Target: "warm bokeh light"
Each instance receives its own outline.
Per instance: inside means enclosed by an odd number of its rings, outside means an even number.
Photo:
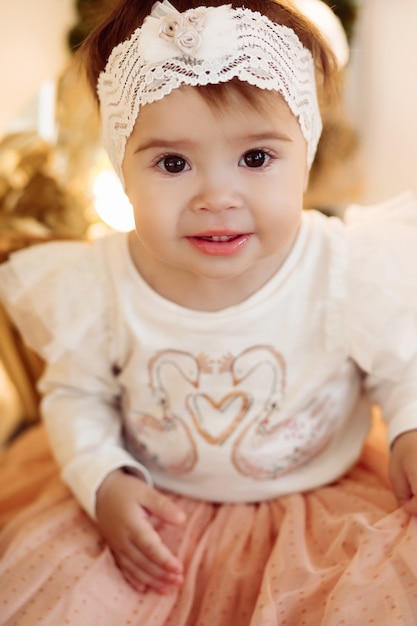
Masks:
[[[133,210],[131,205],[116,174],[110,170],[104,170],[98,174],[93,187],[94,203],[95,209],[97,213],[104,222],[113,229],[119,231],[128,232],[134,228]]]

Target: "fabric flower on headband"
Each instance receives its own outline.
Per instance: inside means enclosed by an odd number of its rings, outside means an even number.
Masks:
[[[200,33],[203,29],[206,11],[203,7],[199,9],[190,10],[183,14],[175,15],[168,15],[163,18],[159,31],[160,37],[165,40],[171,42],[186,56],[194,56],[201,44],[201,38]]]
[[[160,37],[166,41],[170,41],[186,56],[194,56],[201,44],[201,32],[204,26],[206,10],[203,6],[199,9],[192,9],[182,14],[176,15],[167,15],[162,19],[162,23],[159,32]]]
[[[230,4],[215,8],[211,7],[203,7],[188,10],[181,14],[166,0],[154,5],[151,15],[146,18],[141,29],[140,47],[145,63],[158,63],[165,60],[181,56],[202,60],[221,58],[230,53],[234,48],[233,42],[237,43],[236,30],[230,12]]]

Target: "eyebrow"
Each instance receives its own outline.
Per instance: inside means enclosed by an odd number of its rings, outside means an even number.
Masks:
[[[168,150],[173,149],[177,150],[189,148],[193,145],[192,141],[186,139],[170,140],[156,137],[154,138],[150,138],[137,146],[134,151],[135,154],[154,149],[164,149]],[[268,141],[279,141],[288,143],[293,141],[293,139],[284,133],[278,132],[265,132],[259,133],[249,134],[239,138],[239,142],[246,143],[246,142],[253,143]]]
[[[192,142],[188,140],[171,140],[155,138],[150,138],[150,139],[140,144],[135,148],[134,153],[138,153],[143,152],[147,150],[154,149],[171,149],[186,148],[191,146]]]
[[[245,136],[245,140],[257,142],[258,141],[265,141],[272,140],[286,142],[292,142],[293,140],[291,137],[283,132],[272,132],[268,132],[260,133],[256,133]]]

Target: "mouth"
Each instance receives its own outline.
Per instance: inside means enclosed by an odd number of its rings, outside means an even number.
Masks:
[[[192,246],[200,252],[209,256],[232,256],[237,254],[246,247],[252,237],[252,233],[225,233],[219,234],[203,233],[203,234],[187,237],[187,239]]]
[[[196,237],[205,241],[222,242],[226,242],[231,241],[240,237],[242,235],[213,235],[211,236],[202,235]]]

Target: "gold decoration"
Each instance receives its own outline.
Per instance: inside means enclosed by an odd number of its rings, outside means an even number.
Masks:
[[[49,143],[41,139],[35,130],[7,135],[0,142],[0,261],[15,249],[50,239],[73,238],[77,239],[86,237],[91,224],[99,220],[93,208],[92,186],[103,156],[100,146],[98,116],[87,86],[72,62],[59,80],[57,91],[57,119],[58,131],[56,143]]]

